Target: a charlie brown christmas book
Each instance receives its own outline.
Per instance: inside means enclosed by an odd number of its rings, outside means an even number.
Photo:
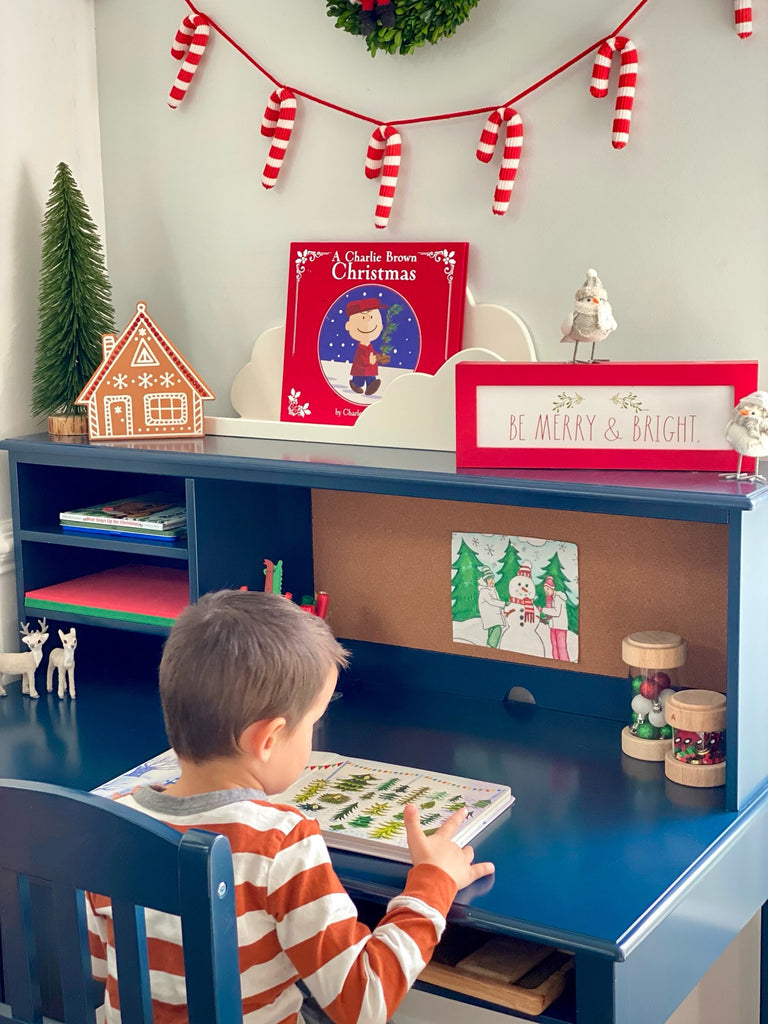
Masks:
[[[352,425],[367,405],[379,401],[396,378],[412,371],[432,374],[461,347],[466,283],[468,242],[382,243],[329,242],[325,243],[291,243],[281,408],[281,420]]]

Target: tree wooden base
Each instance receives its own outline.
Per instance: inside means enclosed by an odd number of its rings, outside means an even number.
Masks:
[[[69,416],[61,415],[57,415],[48,417],[48,433],[52,436],[64,436],[87,435],[88,431],[87,422],[87,417],[84,415],[73,415]]]
[[[629,756],[646,761],[664,761],[666,754],[672,750],[672,739],[644,739],[636,736],[627,725],[622,731],[621,738],[622,751]]]
[[[665,776],[672,781],[683,785],[700,788],[721,786],[725,783],[726,761],[707,765],[700,765],[683,762],[675,758],[671,751],[665,756]]]

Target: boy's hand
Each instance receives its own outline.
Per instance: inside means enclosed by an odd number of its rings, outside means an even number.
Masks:
[[[451,840],[466,817],[466,810],[462,809],[453,814],[430,836],[425,835],[420,825],[418,810],[412,803],[404,807],[404,820],[408,845],[413,865],[424,863],[432,864],[442,869],[454,879],[458,889],[462,889],[478,879],[494,872],[495,868],[491,862],[473,863],[474,852],[471,846],[459,847]]]

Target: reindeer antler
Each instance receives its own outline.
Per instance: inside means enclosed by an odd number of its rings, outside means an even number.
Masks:
[[[29,635],[31,631],[30,632],[29,624],[25,622],[20,621],[19,626],[20,624],[20,633],[22,636]]]
[[[40,632],[46,632],[47,628],[47,619],[45,616],[42,620],[38,619],[39,628]]]

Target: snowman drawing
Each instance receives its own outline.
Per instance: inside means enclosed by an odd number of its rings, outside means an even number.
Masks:
[[[509,601],[503,611],[507,626],[499,640],[498,649],[541,657],[546,657],[544,642],[538,632],[538,616],[533,601],[535,593],[531,565],[527,563],[522,563],[518,573],[509,583]]]

